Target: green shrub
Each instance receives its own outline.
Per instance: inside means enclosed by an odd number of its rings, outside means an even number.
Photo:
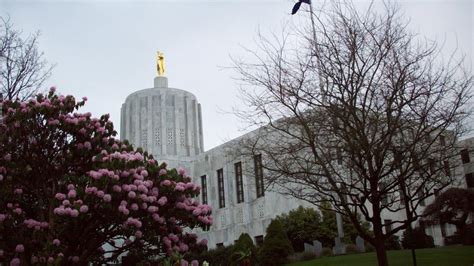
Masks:
[[[470,223],[472,224],[468,224],[463,231],[462,236],[463,234],[462,240],[462,244],[465,245],[474,245],[474,223]]]
[[[348,254],[352,254],[359,253],[359,251],[357,249],[356,245],[352,244],[348,244],[347,246],[346,244],[346,253]]]
[[[323,248],[321,254],[321,256],[332,256],[333,254],[331,248]]]
[[[368,252],[374,252],[375,250],[374,246],[367,242],[365,244],[365,251]]]
[[[317,257],[315,253],[308,251],[304,251],[306,252],[302,252],[301,257],[301,261],[306,261],[316,259]]]
[[[266,231],[266,236],[265,236],[263,244],[260,249],[259,254],[259,259],[260,265],[282,265],[287,262],[287,257],[293,253],[293,248],[281,223],[277,220],[272,220]]]
[[[256,248],[251,238],[248,234],[245,233],[241,234],[239,238],[234,245],[231,256],[230,255],[231,265],[240,265],[240,263],[245,261],[251,265],[255,265],[256,261]]]
[[[432,237],[426,234],[423,228],[418,227],[412,230],[412,237],[409,235],[408,230],[405,230],[403,234],[402,244],[405,249],[413,248],[417,249],[426,248],[430,248],[434,247],[434,242]]]
[[[399,239],[400,238],[396,235],[390,235],[385,241],[385,246],[386,250],[399,250],[401,249],[401,245]]]
[[[275,220],[279,220],[282,224],[292,245],[295,252],[304,252],[304,242],[310,243],[314,240],[319,238],[320,229],[321,225],[321,216],[318,211],[312,208],[305,208],[300,206],[296,209],[292,210],[287,214],[283,214],[276,217]]]
[[[301,252],[295,253],[289,256],[288,258],[288,262],[291,263],[296,263],[296,262],[312,260],[317,258],[316,254],[312,252],[307,251],[305,252]]]
[[[231,263],[231,259],[230,259],[234,245],[229,245],[231,246],[217,248],[199,253],[189,253],[185,255],[185,259],[189,261],[194,260],[198,260],[201,265],[203,261],[207,261],[210,265],[217,266],[226,266],[230,264]]]

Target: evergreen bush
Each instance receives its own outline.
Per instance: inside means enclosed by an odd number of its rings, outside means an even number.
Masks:
[[[287,257],[293,253],[293,248],[281,223],[277,220],[272,220],[266,231],[266,235],[262,246],[259,253],[259,259],[260,265],[270,265],[274,266],[278,265],[282,265],[287,262]]]
[[[239,238],[234,245],[230,259],[231,261],[231,265],[255,265],[256,261],[256,248],[251,238],[247,233],[242,233]]]
[[[409,235],[408,230],[405,230],[403,234],[402,244],[405,249],[413,248],[417,249],[426,248],[430,248],[434,247],[434,242],[432,237],[426,234],[423,228],[419,227],[418,227],[412,230],[412,237]]]

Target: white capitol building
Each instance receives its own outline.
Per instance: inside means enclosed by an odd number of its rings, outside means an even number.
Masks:
[[[193,181],[202,186],[200,198],[201,202],[209,204],[213,211],[214,222],[209,231],[197,230],[199,237],[207,239],[209,250],[221,245],[227,246],[234,243],[239,237],[241,233],[248,233],[258,245],[263,240],[265,231],[271,220],[279,214],[286,213],[300,205],[309,206],[306,202],[293,198],[289,198],[274,192],[264,191],[263,181],[262,156],[258,155],[250,157],[235,155],[237,139],[223,144],[204,152],[203,139],[203,127],[201,111],[201,107],[195,95],[187,91],[168,87],[168,79],[163,76],[159,76],[154,79],[154,87],[134,92],[127,97],[121,108],[121,119],[120,136],[122,140],[127,140],[136,147],[140,147],[152,154],[159,162],[166,161],[170,167],[183,167],[189,175],[193,177]],[[451,226],[445,226],[442,231],[440,226],[429,226],[425,232],[433,237],[436,245],[443,245],[443,236],[454,234],[455,228]],[[463,168],[456,172],[461,176],[474,172],[474,166],[464,162]],[[397,213],[386,213],[384,219],[388,220],[405,215],[398,211]],[[465,147],[474,147],[471,139],[462,142]]]

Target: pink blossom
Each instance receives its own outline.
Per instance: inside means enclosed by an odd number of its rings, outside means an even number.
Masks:
[[[60,123],[60,121],[56,119],[52,119],[54,120],[48,120],[48,125],[59,125]]]
[[[167,237],[163,237],[163,243],[164,243],[166,247],[170,248],[172,244],[171,240]]]
[[[158,200],[158,204],[162,206],[166,204],[167,202],[167,198],[164,196],[162,197]]]
[[[81,213],[85,213],[88,212],[88,206],[86,205],[82,205],[79,210],[80,210]]]
[[[9,161],[11,160],[11,154],[7,153],[9,154],[4,155],[4,160]]]
[[[158,211],[158,207],[154,206],[149,206],[148,208],[148,212],[153,213],[157,212]]]
[[[75,209],[74,209],[70,211],[70,216],[73,217],[77,217],[79,215],[79,211]]]
[[[167,170],[165,169],[160,169],[159,174],[159,176],[162,176],[167,174]]]
[[[90,142],[89,141],[85,141],[87,142],[84,142],[84,147],[89,150],[92,148],[90,147],[92,147]]]
[[[128,197],[133,199],[134,198],[136,197],[136,193],[134,191],[130,191],[128,194]]]
[[[183,259],[182,259],[180,263],[180,266],[188,266],[189,265],[188,261],[187,261]]]
[[[148,190],[146,186],[142,184],[141,183],[138,187],[138,191],[145,193],[148,193]]]
[[[68,190],[74,190],[75,188],[76,187],[72,184],[69,184],[67,187]]]
[[[199,266],[199,262],[197,260],[193,260],[192,262],[191,260],[191,266]]]
[[[15,258],[10,261],[10,266],[16,266],[20,265],[20,260],[19,258]]]
[[[185,169],[180,167],[179,169],[178,167],[178,174],[182,176],[184,176],[186,173]]]
[[[112,197],[111,196],[110,194],[106,194],[103,196],[103,200],[106,202],[110,202]]]
[[[68,193],[68,198],[75,198],[77,196],[77,192],[74,190],[70,190]]]
[[[180,250],[181,252],[185,252],[188,251],[189,248],[188,245],[184,244],[185,243],[181,243],[179,244]]]
[[[24,191],[20,188],[18,188],[14,190],[14,194],[21,195],[23,192]]]
[[[113,186],[113,191],[117,192],[121,192],[122,190],[122,188],[120,186],[116,185]]]
[[[165,186],[170,186],[172,184],[170,180],[165,180],[160,183]]]
[[[87,101],[89,99],[86,97],[82,97],[83,102],[84,101]]]
[[[52,242],[53,245],[58,246],[60,245],[60,240],[58,239],[54,239]]]
[[[64,212],[64,208],[62,205],[61,207],[55,208],[53,211],[53,213],[58,215],[62,215],[66,214]]]
[[[18,244],[15,248],[15,252],[20,253],[24,252],[24,250],[25,250],[23,245],[22,244]]]
[[[6,215],[5,214],[1,214],[0,212],[0,223],[4,221],[6,219]]]
[[[87,194],[92,194],[97,192],[97,188],[95,187],[87,187],[86,186],[85,191]],[[90,172],[89,175],[91,175]]]
[[[47,263],[48,262],[49,263],[53,263],[54,262],[54,258],[52,257],[48,257]]]
[[[103,198],[105,194],[104,191],[99,190],[100,191],[97,191],[96,195],[98,196],[96,197]]]
[[[20,208],[16,208],[12,211],[15,213],[19,215],[22,213],[22,209]]]
[[[142,232],[138,230],[135,232],[135,237],[137,238],[141,238],[142,236]]]
[[[133,203],[130,207],[131,210],[136,211],[139,209],[138,205],[135,203]]]
[[[73,258],[72,256],[72,262],[77,263],[78,263],[80,259],[79,258],[78,256],[74,256]]]
[[[201,214],[201,210],[199,208],[195,208],[197,209],[193,209],[195,210],[192,212],[194,216],[199,216]]]

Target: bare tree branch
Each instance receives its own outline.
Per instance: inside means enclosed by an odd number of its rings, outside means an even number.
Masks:
[[[456,181],[450,170],[455,169],[457,152],[456,141],[467,130],[462,124],[472,111],[469,106],[472,96],[473,76],[463,69],[463,62],[456,62],[452,56],[446,63],[440,62],[440,48],[433,42],[428,42],[409,32],[395,5],[386,2],[382,13],[375,12],[372,5],[361,14],[351,3],[331,3],[315,20],[316,37],[310,31],[297,31],[300,35],[286,33],[282,39],[270,40],[260,35],[260,50],[250,52],[254,61],[234,60],[234,67],[244,84],[240,93],[248,109],[236,110],[237,115],[258,129],[241,140],[242,154],[263,154],[267,188],[310,202],[317,206],[328,200],[334,209],[351,220],[364,238],[376,247],[380,265],[388,265],[383,242],[390,236],[404,229],[422,215],[420,208],[436,189],[443,189]],[[374,235],[367,234],[359,224],[357,215],[361,215],[372,225]],[[383,214],[401,212],[400,219],[385,224]],[[386,226],[393,229],[384,232]]]
[[[39,32],[29,35],[25,40],[20,36],[21,32],[15,30],[9,18],[0,17],[0,91],[6,100],[13,100],[17,98],[24,100],[36,94],[40,89],[45,80],[49,77],[54,66],[47,63],[43,56],[42,52],[38,51],[38,42]]]

